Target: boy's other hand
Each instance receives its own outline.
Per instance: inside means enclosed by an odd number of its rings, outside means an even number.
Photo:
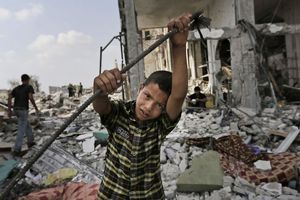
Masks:
[[[94,79],[94,91],[101,89],[99,90],[101,90],[103,94],[111,94],[117,90],[117,88],[121,86],[123,81],[126,79],[126,75],[121,73],[118,68],[113,68],[115,69],[107,70],[106,70]]]
[[[168,24],[168,30],[170,31],[175,28],[176,28],[180,31],[174,35],[170,38],[173,45],[173,47],[179,46],[177,47],[184,46],[185,46],[187,40],[188,34],[189,24],[191,20],[192,14],[188,13],[185,13],[179,17],[171,20]]]

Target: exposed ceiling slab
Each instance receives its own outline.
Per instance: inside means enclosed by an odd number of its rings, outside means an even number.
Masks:
[[[200,10],[205,9],[209,2],[215,1],[213,0],[158,0],[134,0],[135,8],[137,15],[138,29],[154,28],[159,27],[165,27],[168,22],[173,18],[180,15],[185,12],[190,12],[192,13]]]
[[[285,2],[286,1],[278,0],[254,0],[255,10],[255,16],[256,20],[260,20],[261,18],[266,17],[266,16],[272,14],[273,16],[275,9],[276,11],[276,5],[277,7],[278,3],[281,3],[281,7]],[[279,14],[278,12],[277,14]]]

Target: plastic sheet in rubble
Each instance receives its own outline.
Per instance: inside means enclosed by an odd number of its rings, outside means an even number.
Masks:
[[[94,183],[99,183],[101,182],[102,174],[95,170],[76,158],[66,151],[58,146],[54,144],[52,144],[45,152],[35,163],[32,168],[35,171],[42,174],[43,177],[47,176],[47,174],[51,173],[59,169],[68,167],[69,168],[73,168],[77,170],[78,172],[77,176],[73,178],[73,181],[79,182]]]

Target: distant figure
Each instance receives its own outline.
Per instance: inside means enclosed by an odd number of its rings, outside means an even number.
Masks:
[[[37,113],[39,112],[34,99],[33,97],[34,91],[33,87],[29,84],[30,78],[27,74],[23,74],[21,77],[22,84],[14,88],[10,94],[9,92],[8,103],[8,117],[11,118],[11,114],[12,114],[11,110],[12,104],[12,98],[14,98],[14,103],[13,108],[16,115],[18,119],[18,129],[17,136],[14,149],[13,151],[13,155],[18,156],[22,155],[21,154],[21,150],[24,136],[26,134],[27,138],[27,142],[28,148],[33,147],[31,146],[35,145],[34,138],[31,126],[28,120],[29,100],[30,100],[35,109]]]
[[[83,89],[82,83],[80,82],[78,90],[78,97],[80,97],[82,95]]]
[[[187,99],[188,106],[193,107],[198,107],[205,108],[205,103],[207,99],[205,95],[202,93],[201,92],[199,85],[198,87],[197,85],[194,89],[194,93],[188,96]]]
[[[68,87],[69,97],[73,97],[75,93],[74,86],[70,83]]]

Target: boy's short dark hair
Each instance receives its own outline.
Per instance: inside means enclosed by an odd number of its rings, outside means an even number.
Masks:
[[[27,74],[23,74],[21,77],[21,81],[26,81],[30,80],[30,78]]]
[[[148,84],[153,83],[158,84],[159,88],[163,91],[168,95],[172,94],[171,93],[172,85],[172,73],[168,71],[166,71],[160,70],[162,71],[157,71],[152,73],[145,81],[144,84],[144,86],[147,86]]]

